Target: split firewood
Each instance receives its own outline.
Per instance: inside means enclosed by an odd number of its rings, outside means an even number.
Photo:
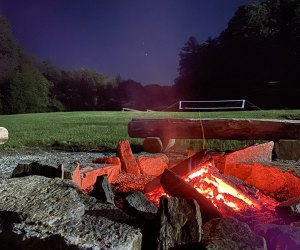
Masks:
[[[3,144],[7,142],[8,138],[8,130],[6,128],[2,127],[0,127],[0,144]]]
[[[204,222],[214,218],[218,218],[223,216],[221,214],[218,210],[212,203],[212,202],[200,193],[188,183],[181,178],[173,172],[167,169],[166,169],[162,175],[160,180],[162,186],[166,192],[168,194],[174,197],[182,198],[187,199],[192,199],[196,200],[200,207],[202,217]]]

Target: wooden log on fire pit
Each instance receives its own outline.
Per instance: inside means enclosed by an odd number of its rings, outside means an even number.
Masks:
[[[137,138],[157,137],[169,139],[169,138],[178,139],[215,139],[248,140],[268,140],[291,139],[300,140],[300,120],[280,120],[236,119],[133,119],[128,125],[128,133],[130,137]]]
[[[161,177],[161,184],[165,191],[170,195],[174,197],[189,199],[193,199],[196,200],[200,207],[202,217],[204,222],[205,222],[213,218],[223,217],[222,216],[221,214],[218,210],[212,203],[211,201],[201,194],[194,188],[188,183],[186,182],[177,175],[171,171],[167,169],[165,169],[165,170]]]
[[[8,130],[6,128],[2,127],[0,127],[0,144],[3,144],[7,142],[8,138]]]

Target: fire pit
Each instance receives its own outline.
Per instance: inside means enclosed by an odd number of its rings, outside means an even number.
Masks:
[[[18,166],[13,172],[13,178],[0,182],[0,198],[6,202],[1,204],[0,216],[5,234],[0,234],[5,243],[14,242],[22,247],[33,243],[39,246],[43,241],[54,247],[61,245],[68,249],[76,246],[80,248],[87,245],[107,249],[122,247],[126,249],[167,249],[181,247],[192,249],[210,248],[219,249],[297,249],[300,245],[297,240],[300,233],[299,225],[300,179],[291,171],[281,171],[278,167],[274,167],[271,158],[274,142],[268,142],[228,153],[217,154],[209,150],[204,150],[188,156],[183,152],[170,151],[163,154],[145,154],[133,155],[128,141],[121,141],[118,147],[117,155],[94,159],[92,163],[76,163],[72,169],[63,168],[61,164],[56,168],[35,163]],[[67,178],[72,178],[77,187],[77,193],[73,186]]]
[[[163,173],[145,184],[143,191],[149,200],[159,207],[163,197],[169,198],[174,197],[183,198],[187,200],[195,200],[199,205],[203,222],[209,222],[218,218],[231,218],[238,221],[247,223],[253,231],[258,230],[263,236],[267,237],[268,230],[263,231],[257,229],[264,225],[270,225],[277,226],[278,229],[293,222],[293,226],[299,221],[298,210],[294,208],[298,206],[299,198],[290,199],[292,197],[296,197],[300,196],[300,181],[298,177],[294,176],[292,172],[283,172],[271,165],[271,156],[274,143],[270,142],[240,150],[226,155],[223,162],[226,166],[215,166],[213,156],[210,151],[205,150],[179,163],[170,169],[165,169]],[[270,193],[268,189],[260,189],[248,184],[252,180],[256,173],[264,175],[264,180],[258,178],[257,186],[263,183],[269,183],[268,179],[272,180],[272,173],[276,178],[290,180],[285,183],[283,187],[279,187],[274,193]],[[248,171],[248,177],[240,178],[235,177],[234,170],[243,167],[244,164],[246,173]],[[267,238],[267,242],[271,247],[271,240]],[[224,172],[231,173],[231,175],[225,175]],[[233,158],[237,161],[234,165]],[[238,171],[237,176],[243,171]],[[290,200],[287,202],[282,202],[283,200]],[[248,170],[251,165],[252,171]]]

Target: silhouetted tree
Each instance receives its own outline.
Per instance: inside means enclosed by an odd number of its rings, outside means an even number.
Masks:
[[[20,50],[12,34],[11,29],[6,19],[3,15],[0,15],[0,113],[2,113],[4,103],[3,99],[7,94],[9,82],[13,77],[18,68],[20,59]]]
[[[4,100],[5,104],[5,113],[25,113],[44,112],[48,111],[48,107],[50,103],[49,91],[51,84],[33,65],[27,64],[23,64],[20,70],[11,81],[9,86],[8,93]]]
[[[58,100],[65,106],[67,110],[73,111],[78,110],[95,110],[101,101],[101,88],[106,86],[109,82],[109,79],[103,75],[95,72],[84,69],[68,71],[63,71],[62,74],[61,81],[57,82],[55,85],[54,93]]]
[[[15,40],[12,34],[11,29],[4,16],[0,15],[0,83],[6,82],[7,81],[13,77],[14,73],[18,67],[20,59],[20,49]]]
[[[240,99],[244,98],[264,107],[295,107],[300,104],[297,100],[299,95],[298,73],[300,68],[300,0],[271,0],[262,3],[256,2],[240,7],[228,24],[227,28],[215,39],[208,39],[204,44],[197,44],[194,39],[190,39],[185,45],[180,55],[180,71],[175,85],[177,92],[186,99],[210,99],[217,98],[221,99],[236,98]]]
[[[146,94],[143,101],[145,104],[147,109],[157,110],[159,111],[164,110],[174,102],[173,100],[172,87],[170,86],[161,86],[157,84],[152,84],[150,85],[145,85],[144,87],[144,91]]]
[[[56,83],[60,82],[62,79],[62,71],[50,61],[48,60],[43,61],[41,62],[38,60],[34,60],[36,66],[39,70],[44,76],[44,77],[50,81],[55,84]]]
[[[51,82],[45,78],[36,66],[36,62],[30,57],[24,54],[18,45],[14,38],[10,28],[4,16],[0,15],[0,113],[14,113],[37,112],[45,112],[61,106],[57,101],[57,100],[50,95],[50,91],[52,86]]]
[[[133,80],[129,79],[130,80],[124,80],[118,84],[116,91],[118,98],[122,105],[122,107],[128,108],[139,109],[146,109],[147,107],[144,100],[145,100],[145,95],[146,95],[144,87],[139,83]]]

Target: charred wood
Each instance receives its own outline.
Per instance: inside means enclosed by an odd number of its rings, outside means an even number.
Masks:
[[[204,150],[197,153],[191,157],[181,162],[175,166],[171,169],[173,173],[180,175],[180,176],[188,174],[191,171],[196,167],[200,165],[210,161],[212,158],[208,150]],[[161,187],[161,185],[160,180],[162,175],[160,175],[145,185],[144,191],[146,192],[150,192],[160,187]]]
[[[201,194],[188,183],[186,182],[177,175],[171,171],[166,169],[161,177],[161,182],[162,186],[167,193],[172,196],[175,197],[188,199],[192,199],[196,200],[200,207],[201,212],[203,219],[204,222],[214,218],[222,217],[221,213],[220,213],[212,203],[211,201]]]

